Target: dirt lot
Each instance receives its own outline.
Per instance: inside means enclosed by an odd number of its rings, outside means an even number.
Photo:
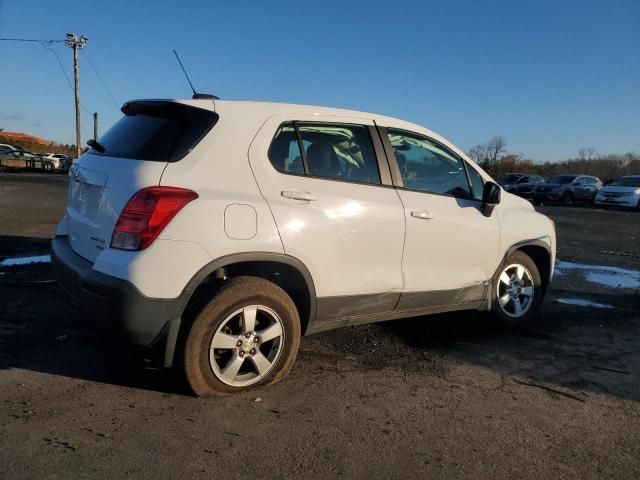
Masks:
[[[339,330],[305,338],[293,373],[281,384],[242,395],[219,399],[196,399],[189,396],[166,374],[137,364],[125,349],[84,328],[54,282],[48,264],[0,268],[0,470],[2,478],[120,478],[128,474],[141,478],[331,478],[339,476],[354,478],[640,478],[640,213],[544,206],[543,211],[558,223],[560,269],[537,323],[517,333],[491,329],[474,314],[443,315]],[[64,210],[66,178],[35,174],[0,174],[0,258],[46,252],[56,222]]]

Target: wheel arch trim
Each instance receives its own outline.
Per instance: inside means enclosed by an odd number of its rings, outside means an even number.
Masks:
[[[196,290],[208,276],[217,270],[235,264],[253,262],[267,262],[284,264],[293,268],[299,272],[304,279],[309,293],[309,319],[301,319],[307,326],[312,323],[316,316],[317,302],[315,286],[312,276],[305,264],[295,257],[285,254],[273,252],[244,252],[226,255],[215,259],[202,267],[190,280],[180,296],[180,317],[172,322],[171,326],[163,334],[165,335],[164,366],[169,367],[173,364],[174,356],[180,333],[182,329],[183,317],[185,311]]]

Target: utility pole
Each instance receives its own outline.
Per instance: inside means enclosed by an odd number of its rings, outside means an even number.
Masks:
[[[65,44],[69,47],[73,49],[74,67],[75,100],[76,132],[76,143],[77,159],[81,154],[81,149],[80,110],[79,85],[78,49],[85,48],[88,38],[83,35],[78,39],[75,33],[67,33],[65,39]]]
[[[93,126],[94,134],[93,138],[97,141],[98,137],[98,114],[99,113],[95,112],[93,114]]]

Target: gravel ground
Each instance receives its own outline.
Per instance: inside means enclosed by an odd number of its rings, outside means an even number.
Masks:
[[[557,222],[560,260],[565,261],[536,323],[520,331],[501,331],[488,327],[477,315],[457,313],[342,329],[304,338],[297,363],[288,378],[278,385],[227,398],[197,399],[190,396],[167,373],[144,367],[124,348],[83,327],[83,319],[77,317],[56,285],[47,264],[0,268],[0,470],[3,478],[116,478],[130,475],[139,478],[243,478],[254,475],[263,478],[332,478],[340,475],[352,478],[640,478],[640,285],[633,284],[640,269],[640,213],[577,208],[542,207]],[[24,173],[0,175],[0,258],[46,252],[55,224],[64,211],[66,177]],[[574,264],[620,267],[630,271],[600,270]],[[577,301],[586,302],[587,308],[569,304]]]

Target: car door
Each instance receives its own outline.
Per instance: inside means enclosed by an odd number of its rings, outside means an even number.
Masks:
[[[254,139],[249,152],[250,162],[262,193],[271,208],[282,242],[285,253],[297,258],[307,266],[314,280],[317,298],[317,320],[327,320],[377,312],[392,311],[402,291],[402,272],[401,267],[405,222],[402,204],[393,186],[379,138],[370,119],[330,116],[297,114],[293,116],[279,115],[268,120]]]
[[[595,177],[586,177],[586,188],[587,200],[593,200],[595,197],[599,188],[599,179]]]
[[[485,217],[481,211],[483,179],[479,172],[444,145],[422,134],[389,128],[380,130],[390,162],[394,182],[403,204],[406,223],[406,231],[402,270],[404,278],[404,290],[397,309],[409,309],[443,305],[453,305],[480,300],[484,297],[487,282],[492,276],[497,265],[500,236],[499,222],[496,215]]]
[[[583,200],[588,198],[590,189],[587,181],[587,177],[578,177],[574,180],[573,185],[573,196],[575,200]]]

